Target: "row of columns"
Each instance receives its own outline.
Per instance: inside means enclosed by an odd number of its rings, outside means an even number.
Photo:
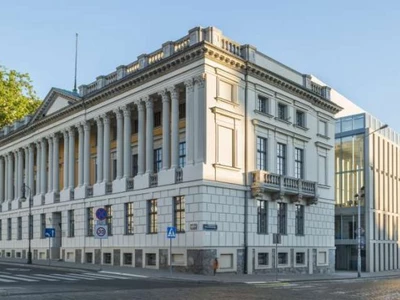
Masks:
[[[7,200],[20,199],[24,182],[35,195],[41,195],[60,192],[59,179],[59,134],[54,134],[0,157],[0,202]],[[119,180],[132,177],[131,124],[131,106],[136,106],[138,113],[138,175],[154,173],[154,149],[153,145],[154,115],[154,98],[145,96],[113,111],[116,117],[117,131],[117,165],[116,180]],[[75,190],[75,155],[76,131],[78,134],[78,187],[89,186],[90,182],[90,135],[91,121],[86,121],[65,129],[62,133],[64,144],[63,167],[63,189]],[[179,167],[179,92],[175,86],[158,92],[162,102],[162,170]],[[186,158],[187,164],[194,164],[195,147],[201,148],[194,136],[196,134],[201,134],[200,130],[203,114],[201,104],[204,97],[204,77],[199,77],[185,82],[186,92]],[[97,128],[97,184],[110,182],[111,155],[110,150],[110,115],[106,113],[94,118]],[[34,156],[36,150],[36,186],[34,187],[35,177]],[[197,82],[198,94],[194,95],[194,87]],[[195,100],[201,103],[196,105]]]

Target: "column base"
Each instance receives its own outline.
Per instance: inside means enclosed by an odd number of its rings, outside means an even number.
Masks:
[[[87,196],[87,186],[85,185],[81,185],[83,186],[76,187],[74,190],[74,199],[79,199],[86,198]]]
[[[203,165],[204,164],[197,164],[195,165],[187,165],[183,167],[183,181],[189,181],[198,180],[202,179]]]
[[[60,193],[60,200],[61,202],[73,200],[74,199],[73,194],[73,189],[68,188],[63,190]]]
[[[158,184],[159,186],[163,185],[167,185],[174,184],[177,182],[176,169],[174,168],[170,168],[172,169],[162,170],[158,173]]]
[[[52,204],[60,202],[60,194],[57,192],[50,192],[45,195],[45,204]]]
[[[151,187],[150,186],[150,175],[149,173],[145,173],[145,174],[135,176],[134,179],[134,184],[135,190],[139,189],[143,189]]]
[[[35,195],[33,199],[33,206],[37,206],[44,205],[45,201],[45,199],[44,194],[38,194],[40,195]]]
[[[7,200],[3,202],[1,206],[1,210],[2,212],[6,212],[10,210],[11,210],[11,204],[9,200]]]
[[[113,193],[124,192],[127,190],[127,182],[126,178],[122,178],[120,179],[115,179],[112,183],[112,189]]]
[[[22,206],[22,201],[21,203],[19,199],[15,199],[11,201],[11,209],[13,210],[20,209]]]

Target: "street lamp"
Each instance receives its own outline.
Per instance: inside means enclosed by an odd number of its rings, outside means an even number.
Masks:
[[[360,188],[359,193],[354,196],[358,199],[357,203],[358,207],[358,226],[357,233],[358,231],[357,237],[358,241],[357,242],[358,246],[357,265],[358,278],[362,277],[361,276],[361,208],[360,204],[362,196],[363,193],[364,195],[364,188],[365,184],[364,182],[364,186]],[[388,126],[386,123],[377,129],[367,134],[364,133],[362,136],[363,146],[365,145],[365,141],[368,136],[376,132],[384,129],[388,127]],[[362,161],[361,148],[360,146],[359,164],[359,168],[361,168]],[[365,175],[365,160],[364,162],[364,177]],[[361,173],[358,180],[361,181],[361,177],[360,179]],[[365,209],[365,200],[364,202],[364,211]],[[363,152],[364,156],[365,156],[365,151]],[[361,184],[357,185],[360,187]]]
[[[22,196],[20,199],[21,202],[25,202],[27,199],[25,196],[25,189],[27,189],[29,193],[28,196],[29,207],[28,224],[28,253],[27,264],[32,264],[32,255],[31,248],[32,228],[32,216],[31,209],[32,205],[31,192],[31,188],[25,184],[23,184],[22,189]]]

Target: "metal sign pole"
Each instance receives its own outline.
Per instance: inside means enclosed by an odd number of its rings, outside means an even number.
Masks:
[[[172,275],[172,238],[170,238],[170,272]]]
[[[52,237],[47,238],[49,239],[49,250],[48,263],[50,266],[51,254],[51,242],[50,244],[51,240],[50,242],[51,238]]]
[[[276,281],[278,281],[278,254],[277,249],[278,251],[278,246],[277,239],[279,238],[276,238],[275,244],[276,248],[275,251],[276,249],[275,254],[275,261],[276,277]]]
[[[102,238],[100,238],[100,271],[102,271]]]

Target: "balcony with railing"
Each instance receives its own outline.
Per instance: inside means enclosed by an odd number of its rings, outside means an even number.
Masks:
[[[258,170],[250,173],[252,174],[252,193],[253,197],[258,197],[264,193],[272,193],[272,200],[276,200],[284,196],[288,196],[292,202],[296,202],[302,199],[306,200],[308,204],[316,204],[318,200],[317,186],[316,182],[286,176],[272,173],[265,171]]]
[[[177,168],[175,171],[175,182],[177,183],[181,183],[183,180],[183,169],[181,168]]]

